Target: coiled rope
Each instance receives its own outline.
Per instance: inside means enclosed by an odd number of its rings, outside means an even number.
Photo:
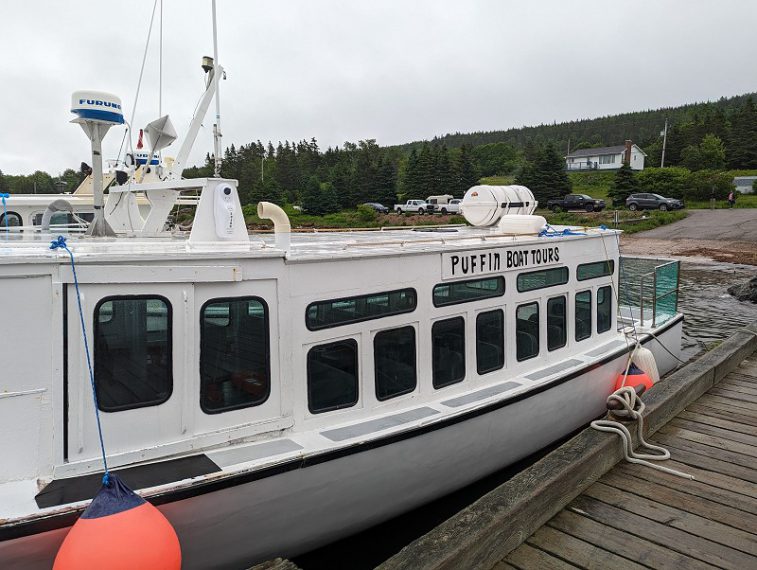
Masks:
[[[51,250],[64,249],[69,255],[73,275],[82,333],[94,405],[100,445],[105,473],[102,480],[103,486],[110,487],[110,475],[107,463],[99,411],[99,406],[94,379],[94,375],[91,361],[90,352],[86,330],[78,280],[73,252],[69,248],[66,243],[66,238],[59,235],[57,239],[52,241],[50,247]]]
[[[633,387],[625,386],[616,391],[608,397],[607,402],[612,415],[618,418],[626,418],[637,421],[637,433],[640,447],[658,452],[660,454],[645,454],[633,452],[632,437],[628,429],[619,421],[607,419],[596,420],[591,423],[591,427],[599,431],[619,434],[623,442],[624,459],[630,463],[641,464],[680,477],[693,480],[693,476],[689,474],[650,462],[670,459],[670,452],[662,447],[650,444],[643,439],[643,413],[645,405]],[[622,409],[614,409],[614,405],[620,405]]]

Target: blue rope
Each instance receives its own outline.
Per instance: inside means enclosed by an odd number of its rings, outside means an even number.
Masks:
[[[567,227],[561,231],[554,228],[547,223],[546,226],[538,235],[540,237],[550,237],[567,236],[586,235],[585,233],[579,232],[575,232]]]
[[[73,274],[82,332],[90,380],[95,411],[100,444],[104,468],[105,472],[102,481],[103,485],[107,487],[110,485],[110,475],[107,463],[101,424],[99,413],[99,406],[96,391],[94,377],[85,325],[85,321],[82,307],[78,280],[73,253],[68,247],[66,243],[66,238],[62,236],[58,236],[57,240],[51,241],[50,250],[63,249],[69,254]]]
[[[10,193],[0,193],[0,199],[2,200],[3,210],[3,218],[5,223],[6,231],[9,235],[10,232],[9,227],[9,222],[8,218],[7,213],[6,199],[10,198]]]

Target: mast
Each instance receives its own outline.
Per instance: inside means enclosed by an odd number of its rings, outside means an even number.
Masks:
[[[220,81],[221,77],[218,77],[216,81],[215,97],[216,107],[216,120],[213,128],[214,140],[214,173],[215,177],[220,177],[220,172],[222,161],[222,146],[221,141],[222,137],[220,119]],[[219,65],[218,53],[217,36],[216,9],[216,0],[212,0],[212,7],[213,39],[214,60],[216,67],[214,71],[223,73],[222,69]]]
[[[661,161],[660,168],[664,167],[665,155],[666,144],[668,125],[668,121],[666,117],[665,122],[665,124],[663,134],[663,143],[662,150]]]

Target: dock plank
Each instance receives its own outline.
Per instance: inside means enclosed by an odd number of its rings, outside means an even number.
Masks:
[[[748,471],[753,471],[754,458],[750,456],[727,450],[700,442],[690,438],[681,437],[677,434],[673,435],[660,429],[650,441],[665,446],[672,446],[677,448],[688,449],[700,454],[745,467]],[[752,474],[757,477],[757,472]]]
[[[505,558],[506,562],[521,570],[569,570],[577,568],[577,567],[547,553],[526,543],[524,543]]]
[[[740,433],[757,437],[757,426],[753,426],[725,419],[716,416],[685,410],[678,414],[677,418],[713,426]]]
[[[744,444],[753,448],[757,447],[757,435],[750,434],[717,426],[706,422],[706,420],[702,421],[702,417],[694,420],[683,418],[680,415],[668,424],[705,435],[709,435],[718,438]]]
[[[691,557],[728,570],[742,570],[753,567],[755,559],[747,554],[733,549],[708,539],[695,536],[685,531],[662,524],[647,518],[592,498],[586,495],[580,495],[567,507],[573,511],[592,518],[598,522],[632,534],[639,533],[648,540]]]
[[[527,543],[567,561],[581,568],[585,568],[589,570],[604,570],[608,568],[622,568],[626,570],[642,570],[646,567],[580,539],[549,526],[544,526],[528,539]]]
[[[601,483],[646,498],[710,519],[753,534],[757,540],[757,515],[746,511],[705,498],[690,494],[675,488],[659,485],[654,482],[638,478],[626,473],[612,471],[602,479]]]
[[[648,567],[663,570],[677,570],[684,568],[691,570],[711,570],[712,565],[659,545],[629,533],[605,525],[590,518],[568,510],[559,513],[548,522],[548,526],[614,553],[622,557],[631,559]]]
[[[725,410],[721,408],[708,406],[699,402],[689,405],[685,410],[690,412],[723,419],[749,426],[757,427],[757,417],[744,414],[730,410]]]
[[[719,386],[708,391],[709,394],[717,395],[734,399],[740,402],[748,402],[757,404],[757,396],[740,391],[734,390],[724,386]]]
[[[757,459],[757,448],[735,441],[721,437],[709,435],[699,432],[677,426],[673,421],[660,429],[658,433],[661,433],[704,444],[720,450],[739,454]]]
[[[622,488],[612,486],[599,482],[588,489],[584,495],[634,514],[639,515],[666,526],[684,531],[689,534],[703,538],[757,557],[757,536],[729,525],[699,515],[685,509],[687,505],[678,505],[682,508],[673,507],[660,501],[661,497],[653,493],[651,499],[644,500],[640,497]]]
[[[710,402],[720,403],[731,407],[746,410],[752,413],[757,412],[757,405],[750,402],[745,402],[732,398],[719,395],[713,395],[708,393],[701,397],[701,401],[706,404]]]
[[[745,382],[724,381],[718,384],[719,388],[750,395],[757,396],[757,384],[749,384]]]

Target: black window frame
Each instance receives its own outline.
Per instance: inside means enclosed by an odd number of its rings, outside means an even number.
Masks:
[[[466,322],[463,316],[458,315],[453,317],[438,320],[432,323],[431,337],[432,351],[432,385],[435,391],[464,381],[466,376],[466,350],[467,346],[466,339]],[[438,384],[435,375],[435,368],[434,363],[436,362],[437,350],[436,343],[434,342],[435,336],[435,329],[442,324],[451,322],[452,321],[460,321],[462,324],[462,366],[463,374],[458,378],[446,382],[442,384]]]
[[[567,284],[570,278],[570,269],[566,266],[562,266],[558,267],[554,267],[519,273],[516,277],[516,287],[518,292],[521,293],[544,289]],[[564,281],[540,286],[522,289],[521,286],[521,277],[554,271],[558,270],[563,271],[565,274]]]
[[[537,301],[530,301],[532,302],[523,303],[516,306],[515,313],[516,341],[516,360],[519,362],[523,362],[538,357],[541,351],[540,332],[541,320],[540,303]],[[536,347],[536,352],[528,356],[522,358],[518,356],[518,332],[523,332],[518,330],[518,324],[519,320],[518,316],[518,312],[521,308],[530,306],[531,305],[535,305],[537,309],[537,324]]]
[[[214,410],[210,410],[206,409],[203,403],[202,390],[202,377],[200,374],[200,407],[203,412],[209,415],[213,415],[246,408],[259,406],[267,402],[270,397],[272,385],[271,370],[270,316],[269,307],[265,299],[255,296],[244,296],[240,297],[220,297],[207,300],[201,307],[199,315],[200,331],[199,371],[202,372],[202,358],[203,314],[208,305],[227,302],[242,301],[255,301],[260,303],[263,307],[265,322],[265,370],[268,381],[266,395],[264,399],[258,402],[246,403]]]
[[[576,277],[577,281],[584,281],[598,278],[611,276],[614,275],[615,267],[614,260],[610,259],[611,260],[606,260],[588,263],[579,264],[576,269]],[[597,275],[581,276],[582,269],[597,266],[602,266],[609,267],[609,272],[605,271]]]
[[[597,288],[596,301],[596,330],[597,334],[601,334],[611,330],[612,328],[613,302],[612,287],[608,285]],[[606,301],[609,306],[607,322],[607,327],[601,330],[600,329],[600,314],[599,295],[600,291],[604,291]]]
[[[308,408],[309,412],[314,415],[353,407],[359,402],[360,396],[360,374],[359,347],[356,339],[351,337],[343,339],[319,344],[310,347],[306,356],[306,381]],[[338,345],[347,344],[353,346],[355,367],[355,398],[353,402],[338,405],[316,410],[312,409],[311,390],[311,363],[310,354],[314,349]]]
[[[103,407],[98,395],[97,400],[98,410],[107,413],[112,413],[161,405],[169,400],[172,396],[174,387],[173,366],[173,309],[170,300],[163,295],[155,294],[139,294],[135,295],[114,295],[103,297],[96,303],[93,313],[93,334],[94,338],[93,355],[93,365],[95,388],[97,393],[98,369],[97,349],[100,325],[98,315],[101,306],[107,302],[123,300],[160,300],[164,302],[167,308],[167,365],[169,389],[165,398],[137,404],[110,407],[107,409]],[[114,305],[112,314],[108,322],[112,322],[116,315],[116,306]]]
[[[385,401],[414,392],[418,386],[418,369],[417,364],[418,356],[417,333],[415,327],[411,325],[396,327],[379,331],[374,336],[373,341],[374,363],[374,381],[375,395],[378,401]],[[412,366],[414,378],[413,385],[405,390],[383,397],[379,395],[379,360],[377,357],[377,350],[376,341],[379,336],[389,333],[406,330],[412,330],[413,340],[413,362]]]
[[[418,302],[418,295],[415,288],[404,288],[388,291],[381,291],[368,294],[358,295],[334,299],[320,300],[308,304],[305,311],[305,323],[308,330],[315,331],[338,327],[396,315],[410,313],[416,310]],[[330,304],[330,305],[383,295],[389,295],[404,292],[411,292],[413,296],[413,300],[412,307],[408,308],[391,311],[378,315],[369,315],[322,325],[315,325],[311,324],[308,314],[312,307],[324,304]]]
[[[444,307],[473,302],[499,297],[504,296],[506,290],[506,286],[504,276],[500,275],[496,275],[473,279],[469,279],[465,280],[439,283],[434,286],[432,290],[432,301],[435,308]],[[491,280],[496,281],[502,286],[496,290],[492,291],[481,289],[483,291],[487,291],[487,294],[470,299],[463,299],[446,302],[437,302],[436,292],[439,287],[450,287],[461,285],[469,285],[473,283],[479,283]]]
[[[568,331],[567,323],[568,317],[568,312],[567,308],[568,302],[567,295],[560,295],[558,296],[547,298],[547,348],[549,352],[563,348],[567,345]],[[558,300],[562,300],[564,313],[563,314],[562,337],[562,344],[552,346],[551,343],[550,326],[555,326],[550,324],[551,317],[553,316],[550,310],[550,303]]]
[[[476,315],[476,368],[479,375],[487,374],[504,368],[505,362],[505,347],[504,343],[505,339],[505,321],[504,310],[500,309],[493,309],[495,310],[482,311]],[[498,312],[501,320],[500,327],[502,343],[500,347],[501,353],[501,363],[494,367],[483,369],[480,365],[480,355],[479,328],[480,318],[484,316],[489,316]]]
[[[0,230],[4,230],[6,227],[6,221],[5,223],[6,215],[8,218],[8,227],[11,228],[17,227],[16,228],[23,226],[23,219],[21,215],[15,211],[9,210],[6,212],[0,212]],[[17,226],[10,222],[11,218],[15,218],[18,222]]]
[[[576,342],[580,342],[589,338],[591,338],[594,325],[594,297],[591,289],[581,291],[577,291],[574,295],[574,338]],[[578,320],[578,312],[576,305],[578,296],[583,294],[588,294],[589,298],[588,304],[589,312],[589,317],[588,321],[589,325],[588,330],[588,334],[579,338],[579,327],[577,326]]]

